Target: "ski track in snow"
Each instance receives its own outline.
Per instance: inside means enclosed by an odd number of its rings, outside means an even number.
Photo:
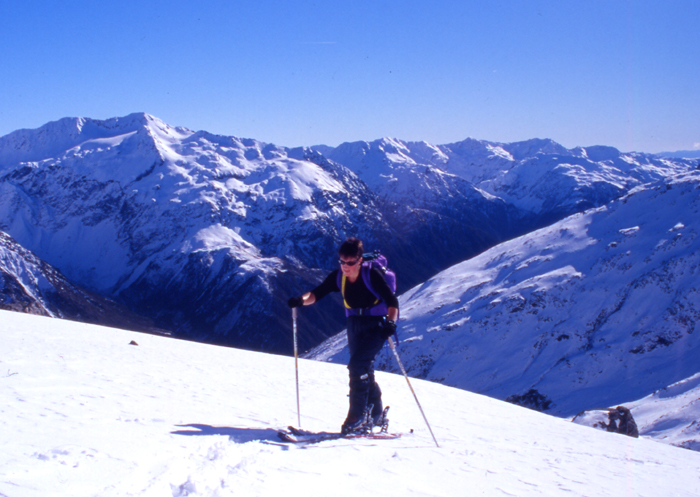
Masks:
[[[297,421],[293,359],[183,341],[0,310],[0,422],[0,496],[183,496],[278,495],[297,489],[305,495],[397,495],[432,496],[483,495],[690,496],[700,494],[700,454],[650,441],[605,433],[457,389],[413,379],[413,384],[441,446],[435,447],[402,376],[378,373],[387,404],[392,406],[390,430],[405,433],[401,440],[337,440],[306,447],[276,445],[276,430]],[[311,430],[336,430],[346,410],[347,372],[343,366],[300,360],[302,426]]]

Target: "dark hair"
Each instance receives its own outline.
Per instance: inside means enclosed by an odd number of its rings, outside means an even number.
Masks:
[[[339,249],[339,256],[352,257],[362,257],[364,252],[363,245],[362,241],[356,238],[352,237],[345,240]]]

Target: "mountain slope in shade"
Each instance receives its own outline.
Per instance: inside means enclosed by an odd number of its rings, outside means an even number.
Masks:
[[[571,216],[551,226],[497,246],[443,272],[402,295],[399,334],[403,341],[401,349],[409,374],[502,399],[526,399],[528,393],[554,414],[570,416],[586,409],[618,405],[633,401],[697,373],[700,338],[695,325],[700,317],[700,290],[697,282],[700,269],[700,245],[698,215],[700,208],[700,173],[693,172],[655,186],[643,187],[608,205]],[[344,363],[348,354],[341,334],[310,353],[310,357]],[[377,359],[377,367],[396,372],[391,355],[385,354]]]
[[[110,300],[81,288],[67,280],[60,272],[19,245],[8,235],[0,231],[0,309],[8,310],[98,324],[133,330],[153,332],[162,334],[167,332],[156,328],[151,321]]]

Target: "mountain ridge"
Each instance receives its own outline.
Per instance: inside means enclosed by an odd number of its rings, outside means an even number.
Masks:
[[[228,137],[169,125],[146,113],[103,121],[70,117],[33,130],[20,130],[0,138],[0,228],[45,261],[60,269],[71,281],[120,302],[180,336],[255,349],[291,352],[291,326],[286,299],[314,287],[335,265],[337,245],[347,236],[360,236],[369,249],[382,249],[399,272],[399,293],[499,243],[586,208],[601,205],[648,180],[660,179],[694,166],[694,162],[622,154],[610,163],[597,163],[571,153],[564,158],[550,154],[563,148],[550,140],[532,140],[509,145],[464,140],[460,149],[388,138],[361,145],[345,144],[346,155],[329,148],[286,148],[246,138]],[[302,349],[310,348],[342,328],[343,317],[330,302],[316,306],[303,321]],[[539,152],[518,162],[514,159],[535,152]]]

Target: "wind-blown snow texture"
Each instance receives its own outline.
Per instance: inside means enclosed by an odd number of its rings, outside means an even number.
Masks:
[[[447,268],[500,242],[587,207],[600,205],[644,182],[665,178],[694,167],[697,161],[631,154],[600,146],[568,150],[548,139],[502,144],[471,140],[440,146],[389,139],[316,148],[328,156],[310,149],[289,149],[256,141],[175,128],[145,113],[102,121],[69,117],[34,130],[20,130],[0,138],[0,228],[77,284],[117,300],[179,336],[261,350],[292,351],[286,299],[314,287],[334,265],[337,246],[348,235],[363,237],[369,249],[380,248],[401,271],[398,288],[402,291]],[[333,312],[332,303],[322,303],[301,317],[300,347],[306,350],[342,327],[342,312]]]
[[[271,446],[276,430],[296,421],[293,359],[4,311],[0,311],[0,412],[3,428],[0,432],[0,494],[16,497],[47,496],[170,496],[285,495],[289,494],[355,496],[364,494],[434,496],[487,495],[694,496],[700,494],[700,454],[650,441],[597,431],[479,395],[415,379],[414,384],[442,448],[435,447],[402,377],[379,372],[378,378],[392,407],[391,429],[405,433],[401,439],[388,441],[332,441],[309,448]],[[307,429],[330,430],[337,428],[346,411],[347,371],[341,366],[304,360],[300,362],[302,423]]]
[[[549,413],[570,416],[589,408],[614,406],[634,401],[699,373],[700,337],[695,324],[700,318],[700,224],[700,173],[692,172],[654,186],[640,187],[613,203],[572,216],[550,226],[502,244],[441,273],[401,295],[401,352],[410,375],[503,399],[523,396],[533,389],[550,404]],[[313,358],[343,362],[348,358],[343,335],[339,335],[310,353]],[[695,448],[699,440],[696,426],[676,441]],[[397,371],[392,358],[387,353],[377,360],[378,368]],[[641,433],[661,430],[655,418],[642,421]],[[697,404],[700,394],[694,389],[685,401]],[[673,418],[668,421],[675,428],[680,421]]]

